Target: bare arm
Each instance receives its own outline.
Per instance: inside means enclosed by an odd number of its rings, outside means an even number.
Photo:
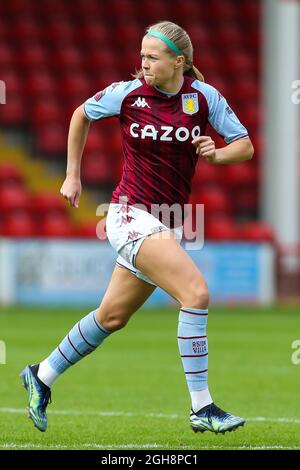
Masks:
[[[254,149],[250,139],[249,138],[239,139],[221,148],[217,149],[216,150],[214,141],[208,136],[201,136],[196,138],[192,142],[196,149],[196,153],[206,158],[208,162],[216,164],[225,164],[236,163],[249,160],[253,157]]]
[[[90,122],[84,114],[83,105],[80,105],[74,112],[71,119],[69,128],[68,139],[67,162],[66,178],[61,188],[60,192],[66,200],[67,199],[72,207],[78,207],[81,191],[80,169],[82,156],[89,130]]]

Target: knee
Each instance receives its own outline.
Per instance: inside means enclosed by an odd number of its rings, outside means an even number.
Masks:
[[[204,309],[208,308],[209,302],[209,294],[207,285],[204,283],[197,283],[194,285],[190,286],[183,297],[180,301],[182,307],[196,308],[200,309]]]
[[[96,317],[99,322],[104,328],[110,332],[113,332],[121,329],[126,326],[128,320],[127,319],[125,320],[122,316],[115,313],[105,314],[99,310],[98,308]]]

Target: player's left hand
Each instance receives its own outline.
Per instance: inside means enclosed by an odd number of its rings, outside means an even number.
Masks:
[[[208,162],[213,163],[216,161],[216,152],[215,143],[211,138],[210,136],[200,136],[195,138],[192,142],[192,143],[196,148],[196,153],[206,158]]]

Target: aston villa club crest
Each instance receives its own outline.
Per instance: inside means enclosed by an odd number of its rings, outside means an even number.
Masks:
[[[183,94],[182,97],[182,103],[183,111],[184,113],[192,115],[198,112],[199,108],[198,99],[198,94],[196,93],[193,93],[189,94]]]

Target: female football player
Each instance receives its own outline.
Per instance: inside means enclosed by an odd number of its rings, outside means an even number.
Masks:
[[[204,157],[212,164],[230,164],[252,159],[253,148],[246,129],[228,105],[226,99],[213,87],[205,83],[202,75],[193,63],[193,47],[187,32],[172,22],[164,21],[148,27],[141,43],[141,68],[131,81],[114,83],[90,98],[74,111],[70,124],[68,139],[68,156],[66,178],[60,191],[74,209],[78,207],[81,193],[80,168],[83,151],[91,122],[113,116],[119,117],[124,157],[123,176],[113,194],[106,221],[107,236],[118,256],[111,280],[99,307],[80,320],[50,355],[40,363],[25,367],[20,376],[28,392],[30,417],[38,430],[45,431],[47,426],[46,408],[50,398],[50,390],[55,380],[71,366],[96,349],[109,335],[125,326],[134,312],[139,309],[158,285],[180,304],[178,328],[178,344],[191,401],[190,424],[194,431],[222,433],[233,430],[244,424],[245,420],[224,411],[214,404],[208,386],[208,352],[206,331],[209,297],[207,285],[201,272],[180,244],[184,218],[184,206],[188,203],[195,166],[199,157]],[[224,138],[225,146],[216,149],[215,142],[205,133],[207,122]]]

